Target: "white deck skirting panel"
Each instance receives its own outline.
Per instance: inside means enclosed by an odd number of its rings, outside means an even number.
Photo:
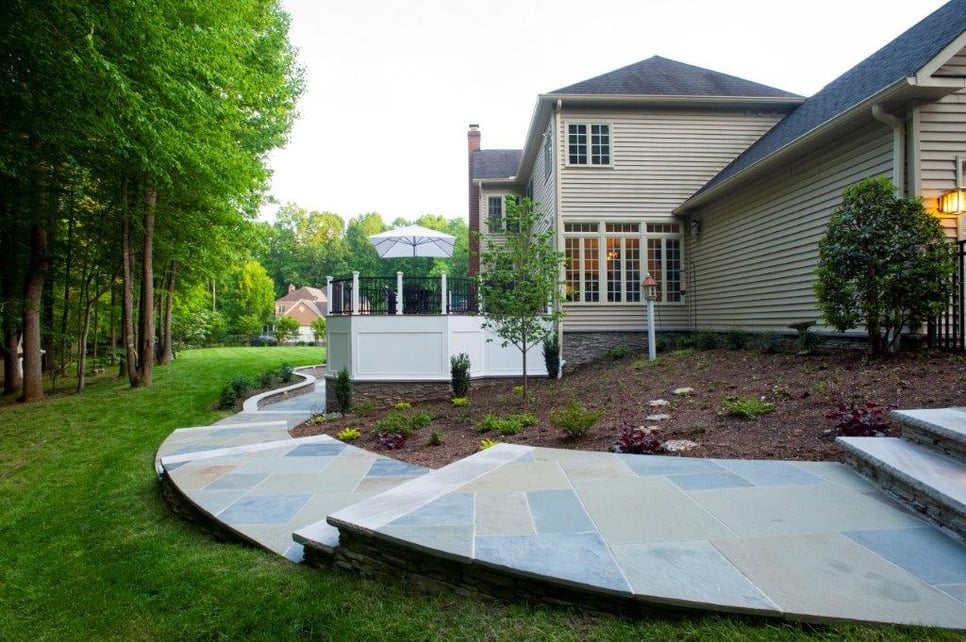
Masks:
[[[520,351],[512,345],[502,346],[503,339],[483,327],[483,317],[452,315],[368,315],[350,316],[327,316],[328,373],[337,373],[345,366],[354,381],[450,381],[450,358],[461,353],[468,354],[471,364],[471,378],[520,376],[523,371],[523,359]],[[542,344],[538,343],[527,351],[527,372],[529,376],[547,376],[542,351]]]

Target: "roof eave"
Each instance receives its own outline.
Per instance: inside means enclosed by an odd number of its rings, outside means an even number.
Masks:
[[[679,216],[716,198],[736,184],[758,173],[766,166],[779,162],[790,154],[803,148],[845,122],[864,112],[870,113],[873,105],[902,98],[927,97],[936,97],[950,93],[962,86],[962,82],[957,83],[942,83],[919,84],[914,76],[901,79],[821,124],[756,162],[724,180],[713,187],[690,197],[672,211],[672,215]]]
[[[561,100],[569,104],[584,105],[599,105],[638,106],[654,105],[659,106],[698,106],[702,107],[715,106],[768,108],[784,108],[798,106],[807,99],[800,96],[776,97],[715,96],[679,95],[592,94],[544,94],[539,97],[552,102]]]

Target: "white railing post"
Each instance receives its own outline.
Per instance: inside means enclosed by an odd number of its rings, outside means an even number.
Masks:
[[[333,276],[326,276],[326,297],[327,301],[326,305],[327,311],[327,315],[332,315],[332,286]]]
[[[482,281],[481,277],[477,276],[477,314],[482,314],[484,307],[483,296],[481,286]]]
[[[353,275],[352,302],[352,315],[359,315],[359,272],[354,270]]]
[[[445,315],[448,314],[447,297],[447,275],[444,271],[441,275],[441,314]]]
[[[401,316],[404,312],[403,305],[403,271],[397,271],[396,275],[397,279],[396,288],[396,314]]]

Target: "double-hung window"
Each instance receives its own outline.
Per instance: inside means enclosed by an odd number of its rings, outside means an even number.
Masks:
[[[604,166],[611,164],[611,137],[609,124],[593,123],[570,123],[568,127],[568,164],[573,165],[581,165]]]
[[[499,233],[503,232],[503,196],[489,196],[487,200],[487,211],[488,231],[491,233]]]
[[[639,303],[643,301],[641,282],[648,271],[658,282],[658,302],[680,302],[682,298],[682,260],[680,227],[678,223],[652,223],[602,222],[598,223],[564,223],[564,250],[568,260],[565,270],[565,300],[572,303]]]

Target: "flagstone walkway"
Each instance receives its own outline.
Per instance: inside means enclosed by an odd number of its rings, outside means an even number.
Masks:
[[[305,546],[322,555],[331,555],[339,545],[339,528],[353,541],[411,551],[542,585],[545,592],[573,589],[649,605],[753,614],[803,621],[857,621],[923,624],[966,630],[966,546],[898,505],[845,465],[826,462],[725,460],[631,455],[551,449],[502,444],[435,471],[380,456],[324,436],[293,439],[286,432],[324,405],[324,393],[321,389],[240,414],[213,426],[175,430],[158,452],[158,469],[196,508],[239,535],[298,562]]]

